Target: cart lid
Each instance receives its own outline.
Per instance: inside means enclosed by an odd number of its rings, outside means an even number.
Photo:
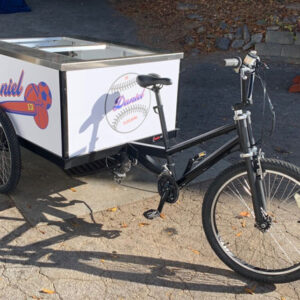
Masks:
[[[39,38],[0,39],[0,54],[16,58],[59,70],[64,71],[95,68],[133,64],[149,62],[179,59],[183,58],[183,53],[180,52],[176,53],[160,52],[124,45],[113,43],[96,41],[89,39],[85,39],[65,37],[43,37]]]

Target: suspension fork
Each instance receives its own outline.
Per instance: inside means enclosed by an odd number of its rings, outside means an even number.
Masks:
[[[252,130],[251,121],[251,114],[249,111],[245,112],[239,108],[238,110],[234,110],[235,114],[234,119],[237,123],[237,128],[240,140],[241,156],[245,161],[249,184],[252,196],[252,200],[255,216],[256,224],[258,227],[263,229],[267,227],[267,215],[266,213],[267,209],[266,205],[265,192],[263,184],[263,176],[260,161],[260,155],[257,150]]]

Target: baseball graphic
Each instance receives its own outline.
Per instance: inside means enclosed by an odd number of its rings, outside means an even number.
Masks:
[[[128,133],[137,129],[144,121],[149,113],[151,102],[151,95],[150,91],[139,86],[136,81],[137,73],[127,73],[118,78],[111,86],[107,95],[105,103],[105,108],[106,118],[111,128],[120,133]]]

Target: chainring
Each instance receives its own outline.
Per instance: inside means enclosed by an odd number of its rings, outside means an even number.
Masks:
[[[158,192],[161,197],[163,196],[166,191],[169,194],[166,200],[165,201],[169,203],[174,203],[178,200],[179,194],[179,189],[177,184],[176,181],[173,176],[166,172],[163,172],[158,178],[158,182],[157,184],[158,188]]]

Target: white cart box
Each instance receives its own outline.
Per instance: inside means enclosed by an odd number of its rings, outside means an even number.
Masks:
[[[6,111],[12,122],[22,145],[42,155],[66,168],[95,160],[105,156],[129,142],[140,140],[160,134],[161,130],[158,116],[153,109],[156,104],[154,94],[147,89],[141,88],[136,82],[136,76],[140,74],[156,73],[163,77],[171,78],[173,85],[164,87],[161,91],[168,132],[175,131],[179,69],[182,53],[160,53],[133,48],[128,46],[63,37],[47,38],[5,39],[0,41],[0,61],[2,68],[0,75],[0,105]]]

